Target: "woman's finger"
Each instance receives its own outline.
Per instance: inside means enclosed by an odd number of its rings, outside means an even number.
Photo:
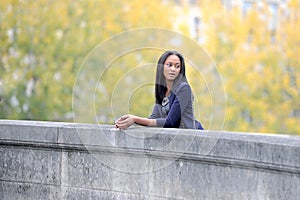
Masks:
[[[129,127],[127,124],[118,124],[117,126],[121,129],[125,129]]]
[[[124,120],[128,118],[130,116],[128,115],[123,115],[121,118],[121,120]]]
[[[116,125],[120,128],[127,128],[128,126],[128,120],[121,120],[117,122]]]

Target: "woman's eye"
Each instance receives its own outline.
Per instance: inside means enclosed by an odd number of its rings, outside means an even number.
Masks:
[[[176,69],[180,68],[180,65],[174,65],[171,63],[166,63],[166,66],[169,67],[175,66]]]

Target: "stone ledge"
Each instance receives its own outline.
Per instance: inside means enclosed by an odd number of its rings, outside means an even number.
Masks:
[[[81,124],[54,122],[43,122],[8,120],[0,120],[0,199],[33,199],[35,194],[44,199],[52,199],[60,196],[66,199],[73,199],[72,193],[76,193],[79,200],[94,197],[118,199],[240,199],[296,199],[300,194],[300,137],[294,136],[264,134],[190,130],[135,127],[125,131],[120,131],[109,125]]]
[[[140,127],[134,127],[124,131],[118,130],[109,125],[83,124],[77,124],[57,122],[47,122],[4,120],[0,120],[0,144],[36,148],[46,148],[72,150],[86,150],[94,152],[98,151],[103,152],[119,154],[126,153],[140,155],[145,154],[155,156],[177,158],[196,160],[208,159],[210,162],[231,163],[235,161],[241,165],[246,165],[264,168],[265,163],[275,166],[280,172],[280,168],[286,169],[293,168],[295,173],[300,172],[300,137],[294,136],[265,134],[225,132],[176,129],[167,129]]]

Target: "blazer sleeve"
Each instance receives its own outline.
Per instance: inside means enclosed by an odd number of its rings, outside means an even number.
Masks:
[[[163,117],[162,116],[161,110],[161,106],[159,104],[155,104],[153,108],[152,114],[150,115],[149,119],[155,119]]]
[[[174,92],[176,96],[175,95],[175,99],[170,108],[170,110],[167,117],[165,118],[157,118],[157,125],[158,127],[173,128],[179,128],[175,126],[181,118],[182,113],[183,113],[186,108],[188,104],[191,100],[191,89],[189,85],[185,83],[177,89],[178,90]]]

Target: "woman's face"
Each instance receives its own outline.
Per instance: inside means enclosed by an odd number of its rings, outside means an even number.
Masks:
[[[164,67],[164,76],[167,82],[168,81],[174,81],[178,76],[180,72],[181,68],[181,63],[179,57],[176,55],[171,55],[165,60]]]

